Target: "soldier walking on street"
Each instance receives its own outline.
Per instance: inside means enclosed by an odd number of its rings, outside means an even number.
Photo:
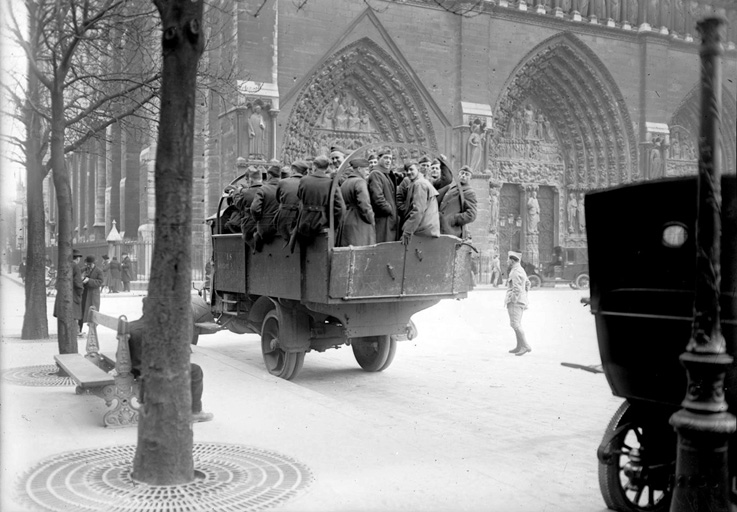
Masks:
[[[505,297],[505,305],[508,311],[511,326],[515,333],[517,344],[515,348],[509,351],[517,356],[521,356],[532,351],[530,346],[527,342],[521,323],[524,310],[528,308],[528,294],[531,284],[524,269],[521,267],[521,253],[509,250],[507,289]]]

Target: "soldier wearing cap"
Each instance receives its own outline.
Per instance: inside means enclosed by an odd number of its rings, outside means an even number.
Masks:
[[[367,159],[369,163],[368,169],[370,173],[378,164],[378,154],[372,152],[367,155]]]
[[[405,165],[407,177],[411,182],[406,203],[406,220],[402,228],[402,243],[408,245],[414,235],[434,237],[438,237],[440,232],[437,197],[438,193],[434,188],[421,174],[417,162],[410,162]]]
[[[246,244],[253,249],[255,248],[256,221],[251,214],[251,206],[259,189],[263,186],[262,175],[260,170],[251,166],[248,173],[250,187],[244,190],[242,195],[238,199],[236,203],[242,216],[241,227],[242,238]]]
[[[226,186],[222,195],[226,203],[226,207],[220,217],[220,224],[223,233],[239,233],[241,218],[239,210],[234,203],[234,199],[236,192],[236,188],[231,185]]]
[[[391,150],[385,149],[378,152],[378,164],[370,173],[367,180],[372,207],[375,217],[376,243],[397,241],[397,226],[398,220],[396,202],[396,186],[392,178],[390,170],[393,158]]]
[[[509,251],[508,256],[508,268],[507,289],[505,297],[505,305],[507,309],[510,320],[510,325],[515,333],[517,344],[515,348],[509,351],[517,356],[521,356],[531,351],[531,348],[527,342],[521,323],[524,310],[528,308],[528,294],[531,284],[525,271],[521,265],[521,253],[514,251]]]
[[[346,207],[346,213],[337,238],[337,246],[351,246],[371,245],[376,243],[375,222],[365,177],[365,171],[369,164],[368,160],[359,158],[350,162],[351,169],[346,173],[346,177],[340,187],[342,196]]]
[[[272,165],[267,172],[268,179],[256,192],[255,196],[250,208],[251,214],[256,223],[256,233],[254,236],[254,249],[259,252],[263,245],[272,241],[276,234],[274,219],[278,210],[279,204],[276,197],[276,191],[280,180],[281,170],[281,166],[277,165]]]
[[[440,189],[438,197],[440,218],[440,225],[441,233],[453,235],[463,239],[468,239],[467,225],[473,222],[477,215],[477,197],[469,183],[472,173],[468,166],[463,166],[458,173],[458,183],[453,183]]]
[[[330,174],[334,175],[338,170],[345,159],[347,152],[340,146],[332,146],[330,154],[331,167]]]
[[[332,180],[328,174],[329,160],[323,156],[317,156],[313,162],[314,170],[312,174],[301,178],[297,193],[300,203],[298,217],[294,234],[290,240],[290,246],[292,250],[297,239],[302,245],[308,244],[329,226],[329,203]],[[343,215],[343,201],[340,190],[336,188],[334,195],[334,205],[333,210],[334,226],[339,226]]]
[[[299,207],[299,200],[297,196],[298,188],[302,178],[308,169],[308,164],[301,160],[291,163],[291,175],[281,180],[278,185],[276,191],[276,197],[279,207],[274,221],[277,234],[287,242],[295,226]]]

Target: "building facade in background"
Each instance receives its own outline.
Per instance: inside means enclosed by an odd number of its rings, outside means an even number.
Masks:
[[[737,7],[725,0],[493,0],[480,3],[419,1],[310,0],[301,7],[289,0],[222,1],[207,13],[210,35],[202,66],[234,73],[239,91],[226,94],[201,89],[196,135],[193,211],[194,268],[204,267],[209,255],[209,230],[204,220],[217,211],[223,188],[241,172],[236,161],[265,168],[272,159],[285,163],[326,152],[336,143],[351,151],[368,143],[390,141],[417,144],[447,156],[454,169],[467,164],[474,170],[472,183],[479,199],[479,216],[471,228],[474,245],[481,250],[482,260],[511,249],[522,250],[524,259],[539,266],[552,259],[553,248],[559,245],[573,254],[586,254],[584,196],[587,191],[648,179],[697,173],[700,67],[696,21],[715,12],[731,21],[725,35],[722,128],[722,172],[735,173],[736,158]],[[76,246],[107,247],[114,224],[121,240],[114,250],[133,254],[141,275],[147,267],[145,249],[153,238],[155,141],[139,132],[112,127],[105,143],[95,142],[69,157],[75,201]],[[54,223],[53,190],[49,189],[50,229]],[[401,152],[399,160],[419,155]]]

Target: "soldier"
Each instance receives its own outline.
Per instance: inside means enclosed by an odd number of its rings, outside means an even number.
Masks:
[[[430,176],[431,160],[426,154],[419,159],[418,163],[420,172],[422,176],[429,180]]]
[[[291,168],[291,175],[287,178],[281,180],[277,186],[276,197],[279,207],[274,221],[277,234],[286,241],[288,241],[296,223],[298,212],[299,200],[297,196],[297,192],[301,178],[306,173],[308,166],[306,162],[299,160],[292,163]]]
[[[337,246],[352,246],[371,245],[375,243],[374,213],[371,207],[367,184],[365,178],[365,169],[370,165],[367,159],[355,159],[350,162],[351,168],[341,186],[341,191],[346,208],[346,213],[337,238]]]
[[[375,216],[376,238],[377,243],[397,241],[397,222],[396,187],[390,175],[390,170],[393,158],[390,150],[384,149],[378,153],[379,160],[376,167],[372,170],[367,179],[372,208]]]
[[[250,185],[249,188],[243,190],[243,192],[237,199],[235,203],[241,213],[241,231],[243,240],[253,249],[255,247],[254,242],[254,236],[256,232],[256,222],[251,215],[250,208],[257,192],[262,186],[262,180],[261,171],[253,167],[249,167],[249,173],[248,177]]]
[[[332,182],[328,174],[329,160],[323,156],[318,156],[313,161],[314,170],[312,174],[303,177],[300,181],[297,193],[300,203],[298,218],[294,234],[290,240],[290,246],[293,250],[295,242],[298,238],[302,245],[307,245],[324,230],[329,227],[329,201]],[[343,201],[340,190],[336,188],[334,195],[334,226],[339,226],[343,216]]]
[[[263,245],[271,242],[276,234],[276,229],[274,223],[274,218],[278,209],[279,204],[276,198],[276,192],[281,173],[281,167],[278,165],[272,165],[267,172],[268,179],[256,192],[250,208],[251,215],[256,222],[256,233],[254,236],[254,247],[256,251],[260,251]]]
[[[330,174],[332,177],[336,173],[345,159],[347,152],[340,146],[332,146],[331,148],[330,159],[331,163]]]
[[[467,165],[458,170],[458,184],[453,183],[441,189],[438,196],[440,219],[440,228],[441,234],[449,234],[464,239],[469,238],[466,226],[474,221],[477,215],[477,200],[476,195],[469,183],[471,176],[471,170]]]
[[[436,237],[440,235],[438,207],[437,197],[438,193],[428,181],[421,174],[418,166],[414,161],[404,165],[411,184],[406,205],[407,217],[402,230],[402,243],[408,246],[413,235]]]

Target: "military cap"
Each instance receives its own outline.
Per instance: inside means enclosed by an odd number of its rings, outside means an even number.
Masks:
[[[337,146],[331,146],[331,155],[336,152],[345,155],[347,154],[346,150],[340,146],[335,145]]]
[[[381,150],[378,153],[378,157],[380,158],[385,155],[392,155],[392,153],[391,149],[386,148]]]
[[[271,166],[270,166],[267,172],[268,175],[274,177],[280,177],[281,175],[281,166],[277,165],[273,165]]]
[[[523,255],[519,252],[511,251],[511,249],[508,253],[508,257],[514,259],[518,260],[516,261],[521,261],[521,256]]]
[[[298,161],[292,162],[291,166],[292,168],[297,170],[301,173],[303,173],[307,171],[309,167],[309,166],[305,161],[301,160],[296,160]]]
[[[327,157],[321,155],[316,157],[315,157],[313,161],[313,165],[318,169],[327,169],[330,164],[330,162]]]
[[[426,154],[419,159],[418,163],[430,163],[431,161],[431,160]]]
[[[370,162],[366,159],[362,158],[357,158],[352,160],[351,159],[350,165],[355,169],[368,167]]]

